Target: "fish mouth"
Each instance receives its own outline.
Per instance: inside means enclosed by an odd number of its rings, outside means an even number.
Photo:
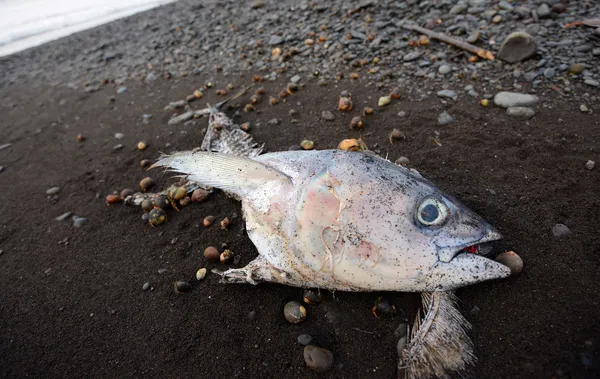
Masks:
[[[476,241],[462,246],[457,247],[454,255],[451,260],[462,254],[473,254],[478,255],[485,258],[493,260],[495,257],[494,246],[495,242],[503,238],[500,233],[490,228],[483,237]]]

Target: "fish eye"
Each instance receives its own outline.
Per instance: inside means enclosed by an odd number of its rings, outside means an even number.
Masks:
[[[418,212],[417,216],[418,220],[422,225],[427,226],[432,226],[441,225],[447,218],[449,214],[449,210],[447,206],[441,201],[437,199],[433,198],[427,198],[422,201],[418,208]]]

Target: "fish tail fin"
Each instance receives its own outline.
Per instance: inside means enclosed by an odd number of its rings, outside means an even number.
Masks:
[[[451,373],[463,373],[468,366],[474,363],[476,359],[473,352],[474,348],[471,340],[467,334],[471,327],[470,323],[462,315],[457,307],[457,297],[450,291],[444,292],[427,292],[421,293],[423,309],[415,320],[412,331],[405,346],[399,351],[401,355],[398,366],[398,378],[407,378],[416,379],[436,377],[446,377]]]
[[[237,195],[243,197],[269,183],[275,182],[284,185],[292,181],[284,174],[273,168],[248,158],[226,154],[199,151],[197,152],[189,151],[185,152],[178,152],[171,155],[164,155],[149,168],[164,167],[171,171],[187,174],[188,179],[204,185],[218,188]]]

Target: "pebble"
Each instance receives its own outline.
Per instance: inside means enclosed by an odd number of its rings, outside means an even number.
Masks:
[[[595,165],[595,161],[589,160],[588,160],[585,165],[585,168],[590,171],[594,169]]]
[[[388,105],[391,101],[391,97],[389,96],[383,96],[379,98],[378,102],[378,106],[382,107]]]
[[[597,81],[592,79],[585,79],[584,83],[587,85],[595,87],[599,87],[600,86],[600,82]]]
[[[509,107],[506,112],[508,116],[512,117],[525,119],[529,119],[535,116],[535,112],[532,108],[526,107]]]
[[[220,254],[219,259],[221,263],[223,263],[227,264],[231,262],[232,261],[234,257],[234,254],[231,250],[227,249],[226,249]]]
[[[0,173],[4,171],[5,167],[0,165]]]
[[[116,151],[120,150],[124,147],[123,146],[122,144],[118,144],[112,147],[114,148],[111,150]]]
[[[143,290],[145,291],[149,290],[151,286],[150,282],[145,282],[142,287]]]
[[[114,138],[119,139],[123,139],[125,135],[122,133],[118,133],[120,132],[116,133],[115,132]]]
[[[570,74],[577,75],[581,74],[584,70],[585,70],[586,66],[580,63],[574,63],[569,66],[568,71]]]
[[[454,122],[455,121],[454,117],[453,117],[445,111],[438,116],[438,124],[441,125],[446,125]]]
[[[281,122],[276,118],[274,118],[272,119],[267,122],[271,125],[277,125]]]
[[[532,36],[525,32],[513,32],[504,40],[496,57],[509,63],[514,63],[522,61],[530,57],[535,54],[537,47],[536,43]]]
[[[212,261],[214,261],[219,260],[220,256],[220,254],[217,248],[213,246],[210,246],[205,249],[203,254],[206,259]]]
[[[467,42],[471,43],[472,44],[477,42],[481,37],[481,32],[478,30],[474,30],[467,38]]]
[[[67,219],[72,216],[72,212],[66,212],[55,218],[56,221],[63,221]]]
[[[437,96],[443,98],[448,98],[454,100],[458,99],[457,98],[457,94],[455,91],[449,90],[442,90],[437,92]]]
[[[555,75],[555,69],[551,68],[548,68],[544,70],[543,75],[548,79],[552,79]]]
[[[0,146],[0,151],[5,149],[13,145],[11,144],[13,143],[6,143],[1,145]]]
[[[127,90],[127,87],[119,87],[116,92],[118,93],[116,94],[123,94],[123,93],[127,92],[128,88]]]
[[[415,60],[419,58],[423,55],[423,52],[421,51],[415,51],[404,55],[403,60],[406,62],[410,62]]]
[[[580,111],[584,113],[588,113],[590,111],[588,107],[584,104],[581,104],[580,107]]]
[[[300,344],[305,346],[311,343],[313,339],[312,336],[311,336],[307,334],[300,334],[297,338],[297,340]]]
[[[438,72],[443,75],[445,75],[451,72],[451,67],[448,65],[444,64],[439,67]]]
[[[288,322],[293,324],[297,324],[302,322],[306,320],[306,314],[307,316],[306,308],[300,303],[296,301],[291,301],[286,303],[284,307],[284,316]]]
[[[179,294],[191,291],[192,287],[191,284],[186,281],[180,280],[174,282],[173,286],[174,290],[175,293],[179,293]]]
[[[274,36],[271,36],[268,42],[269,45],[273,46],[281,44],[284,40],[284,38],[280,36],[276,35],[272,35]]]
[[[498,106],[503,108],[518,107],[533,105],[539,103],[539,98],[536,96],[527,94],[511,92],[498,92],[494,97],[494,103]]]
[[[330,111],[323,111],[321,115],[322,118],[327,121],[331,121],[335,120],[335,118],[334,114]]]
[[[309,140],[303,140],[300,144],[301,148],[305,150],[312,150],[314,147],[314,142]]]
[[[545,3],[542,3],[537,9],[536,11],[538,16],[540,19],[549,18],[551,15],[551,10],[549,6]]]
[[[410,161],[407,157],[401,156],[395,162],[395,164],[400,165],[405,165],[410,163]]]
[[[248,313],[248,316],[247,316],[250,321],[255,321],[257,317],[257,312],[253,310]]]
[[[302,78],[298,75],[295,75],[291,77],[290,81],[293,83],[297,84],[301,79]]]
[[[203,280],[205,278],[207,271],[207,269],[205,268],[200,268],[196,273],[196,279],[199,281]]]
[[[52,187],[46,190],[46,195],[53,196],[51,195],[55,195],[59,193],[61,189],[60,187],[56,186],[57,187]]]
[[[317,372],[325,372],[331,369],[333,366],[334,359],[333,354],[330,350],[312,345],[309,345],[304,347],[304,359],[308,367],[313,370]]]
[[[400,111],[397,115],[400,117],[404,117],[408,114],[404,111]]]
[[[559,224],[555,224],[552,228],[552,233],[555,237],[559,238],[567,236],[571,234],[571,231],[566,225],[558,223]]]
[[[192,192],[191,200],[196,203],[204,201],[208,196],[211,193],[208,191],[204,190],[200,188],[198,188]]]
[[[207,216],[203,219],[203,224],[206,228],[207,227],[213,224],[216,219],[216,217],[211,215]]]
[[[303,301],[307,304],[317,304],[321,302],[322,300],[322,295],[320,291],[318,290],[305,290],[303,294]]]
[[[495,259],[498,262],[510,268],[511,274],[512,276],[516,276],[522,272],[523,268],[523,262],[522,258],[513,251],[508,251],[510,252],[505,252],[498,255]]]
[[[496,15],[492,18],[492,22],[496,24],[499,24],[503,19],[501,15]]]
[[[83,217],[75,216],[73,220],[74,224],[74,227],[78,228],[83,226],[84,225],[88,222],[88,219]]]

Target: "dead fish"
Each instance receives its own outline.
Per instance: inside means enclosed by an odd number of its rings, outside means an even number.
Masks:
[[[510,271],[506,266],[480,255],[468,252],[475,246],[502,238],[499,232],[468,208],[440,190],[414,170],[410,170],[373,155],[335,150],[297,151],[271,153],[249,158],[209,152],[181,152],[162,157],[153,167],[164,167],[187,175],[189,180],[226,191],[241,200],[248,234],[260,255],[245,267],[219,273],[225,282],[242,283],[275,282],[297,287],[349,291],[392,291],[415,292],[445,291],[487,280],[509,277]]]
[[[337,150],[268,153],[252,158],[205,152],[183,152],[163,157],[152,167],[164,167],[187,175],[189,180],[221,189],[241,200],[247,231],[259,253],[258,257],[244,268],[216,271],[224,282],[256,284],[263,281],[279,283],[297,287],[352,291],[406,291],[422,292],[423,310],[415,320],[412,331],[398,341],[398,378],[421,379],[446,376],[451,372],[461,372],[474,362],[473,345],[468,335],[470,324],[459,312],[452,289],[478,282],[510,276],[510,270],[501,264],[471,252],[481,250],[485,243],[499,239],[501,235],[484,220],[421,176],[416,170],[408,169],[371,154]]]

